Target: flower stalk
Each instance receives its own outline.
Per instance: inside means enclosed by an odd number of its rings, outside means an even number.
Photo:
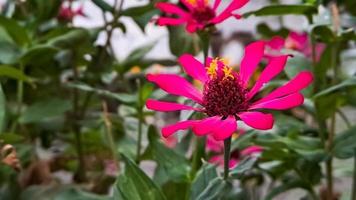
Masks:
[[[84,155],[82,143],[82,139],[80,127],[78,123],[81,117],[80,114],[79,97],[79,93],[78,89],[74,88],[73,91],[73,100],[72,98],[73,104],[73,109],[72,130],[73,130],[75,137],[75,144],[78,156],[78,167],[76,173],[75,179],[79,182],[83,182],[86,181],[86,172]],[[73,63],[72,67],[74,79],[76,82],[79,78],[78,70]]]
[[[139,104],[137,108],[138,116],[138,130],[137,141],[136,158],[136,163],[139,164],[140,162],[141,145],[142,141],[142,135],[143,117],[143,102],[141,92],[141,83],[139,79],[138,78],[136,84],[137,82],[138,98],[138,104]]]
[[[114,137],[112,131],[112,123],[110,119],[109,113],[107,105],[105,101],[102,102],[103,112],[103,118],[106,132],[105,130],[105,132],[107,135],[107,137],[111,151],[115,167],[119,170],[119,162],[118,157],[119,157],[117,152]]]
[[[224,140],[224,180],[227,180],[229,176],[229,165],[230,157],[231,141],[231,137],[230,137]]]

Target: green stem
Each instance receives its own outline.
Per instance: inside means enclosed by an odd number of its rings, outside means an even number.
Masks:
[[[16,118],[11,125],[11,129],[10,127],[11,132],[15,132],[18,124],[18,120],[22,113],[22,108],[24,92],[24,84],[23,80],[20,80],[20,78],[17,82],[17,91],[16,98],[17,103]],[[21,62],[20,64],[20,70],[23,74],[24,72],[24,66]]]
[[[139,118],[138,133],[137,147],[136,156],[136,163],[139,164],[140,162],[140,154],[141,150],[142,136],[142,126],[143,122],[141,114],[139,114]]]
[[[326,163],[327,186],[327,192],[329,200],[333,199],[334,194],[333,187],[333,159],[331,151],[332,151],[332,146],[334,139],[335,134],[336,116],[336,111],[332,116],[329,134],[328,137],[327,146],[326,146],[330,156]],[[338,71],[337,67],[338,67],[337,55],[338,51],[337,52],[338,44],[334,44],[333,47],[332,52],[331,63],[333,67],[334,70],[334,74],[332,82],[334,84],[336,84],[338,80]]]
[[[79,93],[78,89],[74,88],[73,91],[73,111],[72,128],[75,135],[76,151],[77,149],[78,159],[78,166],[76,174],[76,179],[78,182],[82,182],[86,181],[86,172],[84,156],[82,144],[82,139],[81,134],[80,127],[78,123],[81,117],[80,114],[79,97]],[[78,71],[74,64],[72,64],[72,68],[74,77],[74,81],[78,81],[79,77]]]
[[[119,165],[118,158],[119,157],[117,152],[115,143],[112,131],[112,122],[111,122],[107,106],[106,102],[104,100],[103,105],[103,115],[105,126],[106,133],[110,148],[111,149],[114,162],[117,169],[119,169]]]
[[[139,79],[137,79],[137,83],[138,97],[138,102],[139,106],[137,107],[138,115],[138,136],[137,141],[136,158],[136,163],[139,164],[140,162],[141,145],[142,141],[142,135],[143,117],[143,108],[142,104],[143,104],[142,100],[141,91],[141,83]]]
[[[224,140],[224,180],[228,180],[227,179],[229,175],[229,165],[230,157],[231,141],[231,137],[230,137]]]
[[[206,65],[206,61],[209,53],[210,41],[210,32],[206,31],[199,33],[200,40],[202,45],[204,60],[204,66]]]

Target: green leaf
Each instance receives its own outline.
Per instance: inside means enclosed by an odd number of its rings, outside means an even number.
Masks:
[[[26,138],[22,135],[17,134],[13,133],[8,133],[4,132],[6,133],[1,133],[0,136],[0,140],[4,142],[6,144],[16,144],[16,143],[20,144],[25,142],[26,140]]]
[[[14,44],[7,42],[0,41],[0,47],[1,45],[0,52],[0,63],[7,64],[16,64],[21,55],[22,51],[21,49]]]
[[[170,50],[172,54],[178,57],[185,53],[189,53],[195,55],[199,49],[195,49],[199,41],[199,38],[195,35],[190,34],[185,31],[184,27],[180,26],[176,26],[178,27],[168,27],[169,35],[169,40]]]
[[[170,181],[168,182],[167,182],[163,185],[162,186],[162,190],[164,193],[167,199],[172,200],[178,200],[187,199],[190,188],[190,183],[177,183]]]
[[[56,17],[59,11],[62,1],[60,0],[45,1],[39,0],[32,0],[27,2],[28,4],[32,4],[31,7],[31,13],[36,13],[36,17],[33,19],[39,24],[43,22],[47,22],[51,19]]]
[[[238,179],[242,178],[245,173],[253,168],[258,159],[254,157],[249,157],[251,158],[247,158],[240,162],[230,173],[233,178],[237,178]]]
[[[297,54],[292,57],[289,58],[287,62],[286,66],[284,70],[289,79],[291,79],[293,78],[302,71],[312,71],[312,63],[302,55],[297,53]]]
[[[155,8],[153,3],[149,3],[149,4],[143,6],[133,7],[127,9],[123,11],[122,11],[121,15],[129,17],[131,17],[141,29],[144,33],[145,26],[149,23],[153,16],[159,13],[158,9]]]
[[[114,8],[106,2],[103,0],[92,0],[93,3],[97,6],[103,11],[113,12],[114,10]]]
[[[144,46],[142,46],[132,51],[127,57],[120,65],[120,67],[118,70],[121,72],[126,72],[134,66],[138,66],[140,67],[141,63],[143,62],[144,56],[152,50],[154,46],[154,43],[149,44]]]
[[[45,100],[37,102],[26,109],[26,110],[19,119],[20,124],[21,123],[33,123],[45,121],[55,117],[57,117],[72,109],[72,105],[70,101],[56,98],[52,98],[52,99]]]
[[[18,69],[15,68],[9,65],[0,65],[0,76],[4,76],[15,79],[23,81],[30,83],[32,82],[32,79],[24,74],[23,72]]]
[[[204,163],[204,164],[199,171],[198,171],[194,180],[191,187],[191,192],[190,199],[194,200],[208,187],[209,183],[209,182],[218,177],[216,166],[208,163]]]
[[[84,29],[74,29],[70,31],[57,37],[53,38],[52,39],[48,41],[48,45],[51,46],[66,49],[74,49],[79,48],[79,47],[90,39],[90,35],[88,31]]]
[[[289,32],[289,30],[285,28],[282,28],[278,30],[275,30],[271,28],[265,23],[262,23],[257,25],[257,32],[265,38],[268,39],[273,37],[274,36],[280,36],[284,38],[286,38],[288,36]]]
[[[97,95],[101,95],[115,99],[123,103],[131,104],[136,102],[137,98],[136,95],[127,94],[121,93],[114,93],[107,90],[97,89],[85,84],[86,83],[69,83],[65,86],[72,88],[76,88],[83,91],[89,92],[93,92],[97,94]]]
[[[148,131],[150,144],[145,154],[148,154],[153,160],[157,161],[158,164],[165,172],[174,182],[188,182],[190,179],[190,166],[184,156],[179,154],[171,149],[166,147],[163,143],[158,140],[157,133],[155,127],[150,126]]]
[[[284,15],[310,15],[318,13],[318,11],[316,7],[315,6],[307,5],[270,5],[272,6],[267,6],[255,11],[249,12],[244,14],[244,17],[248,17],[252,15],[258,16],[262,16],[279,15],[277,16]]]
[[[317,86],[316,91],[320,91],[322,89],[326,87],[327,78],[325,77],[329,77],[327,75],[328,70],[332,67],[333,59],[333,45],[327,45],[323,53],[320,58],[320,60],[317,64],[317,66],[313,68],[314,70],[314,85]]]
[[[258,135],[258,137],[255,141],[256,144],[266,147],[270,147],[271,151],[264,151],[262,155],[265,157],[266,156],[271,160],[278,160],[289,159],[290,157],[298,155],[303,157],[305,159],[312,161],[320,161],[325,159],[326,155],[321,142],[319,138],[308,137],[306,136],[300,136],[297,132],[287,136],[280,136],[276,134],[270,134]],[[296,154],[289,153],[286,149],[292,152],[295,152]]]
[[[132,161],[127,158],[126,156],[122,155],[122,159],[125,164],[125,168],[124,173],[119,176],[115,184],[114,199],[119,200],[164,200],[166,199],[159,187]]]
[[[337,109],[347,104],[354,105],[353,99],[351,94],[355,91],[356,87],[356,78],[352,76],[352,78],[346,80],[338,84],[324,90],[318,93],[314,96],[315,106],[317,113],[318,117],[321,119],[326,119],[336,112]]]
[[[345,89],[347,89],[351,87],[355,87],[356,85],[356,77],[352,77],[352,78],[346,80],[338,84],[324,90],[318,93],[314,96],[315,99],[323,97],[336,92],[345,91]]]
[[[5,122],[6,106],[5,94],[4,93],[1,84],[0,87],[0,134],[1,134],[4,127]]]
[[[337,135],[334,140],[333,145],[332,151],[334,156],[341,159],[347,159],[353,157],[355,152],[356,146],[356,126],[354,126],[349,129]]]
[[[140,92],[139,90],[140,96],[141,98],[139,103],[141,107],[145,106],[145,104],[147,100],[151,95],[154,89],[153,85],[149,83],[147,83],[142,86]]]
[[[332,30],[329,26],[323,25],[318,25],[313,28],[311,33],[313,36],[317,41],[321,41],[325,43],[332,43],[336,41],[336,38]]]
[[[296,188],[304,188],[304,182],[298,179],[293,179],[286,182],[283,182],[281,185],[274,188],[270,190],[268,194],[265,199],[268,200],[273,200],[275,196],[276,196],[289,190]]]
[[[29,65],[37,67],[49,67],[47,66],[54,62],[54,57],[55,55],[58,51],[58,49],[53,47],[44,45],[39,45],[41,46],[36,46],[27,50],[22,57],[21,60],[24,65]]]
[[[285,67],[284,70],[289,79],[291,79],[298,75],[300,72],[305,71],[313,71],[312,68],[312,63],[304,56],[298,53],[294,53],[294,56],[291,58],[289,58]],[[303,90],[303,94],[308,97],[309,96],[313,93],[312,92],[313,86],[308,86],[308,88]]]
[[[27,32],[25,28],[19,25],[18,22],[12,19],[6,18],[2,16],[0,16],[0,26],[4,28],[11,37],[14,42],[18,45],[20,46],[24,46],[30,44],[30,39]]]
[[[217,200],[224,199],[225,195],[229,193],[233,188],[233,186],[230,182],[226,181],[219,177],[216,178],[209,182],[208,186],[205,189],[197,198],[197,200]]]

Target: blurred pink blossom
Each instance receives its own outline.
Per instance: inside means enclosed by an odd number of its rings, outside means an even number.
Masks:
[[[207,143],[206,147],[207,151],[212,152],[214,155],[210,158],[208,162],[222,166],[224,165],[224,153],[223,155],[224,147],[223,142],[214,140],[214,138],[208,135],[207,139]],[[231,153],[231,155],[229,163],[229,168],[233,168],[244,158],[248,156],[255,156],[263,151],[263,148],[259,146],[251,146],[241,150],[236,150]]]
[[[66,21],[72,21],[75,16],[81,16],[85,17],[84,8],[82,4],[78,9],[74,9],[70,6],[62,4],[62,5],[59,12],[58,16],[57,16],[59,20]]]
[[[312,54],[312,47],[311,43],[309,39],[308,33],[303,33],[293,32],[294,31],[290,32],[287,38],[285,39],[279,36],[275,36],[270,40],[266,42],[267,50],[267,55],[268,57],[279,56],[281,50],[286,49],[293,50],[301,53],[306,57],[311,60],[312,60],[313,55]],[[322,54],[325,48],[325,45],[321,43],[317,43],[315,47],[316,53],[316,61],[319,61]]]
[[[213,25],[218,24],[231,17],[235,17],[237,19],[241,18],[241,15],[235,14],[233,12],[242,7],[250,0],[232,0],[230,4],[222,12],[218,14],[217,10],[222,0],[215,0],[213,4],[214,5],[210,5],[208,0],[180,0],[182,6],[170,3],[162,2],[156,4],[156,7],[163,12],[166,16],[162,16],[157,19],[157,24],[161,26],[175,26],[185,24],[187,32],[193,33],[197,31],[202,30],[207,27]]]

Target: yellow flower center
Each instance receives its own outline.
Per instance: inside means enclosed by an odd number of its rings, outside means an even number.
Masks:
[[[207,68],[207,73],[210,77],[212,79],[216,77],[217,75],[218,62],[219,60],[220,59],[216,58],[212,60],[210,64]]]
[[[223,66],[222,70],[224,74],[223,80],[230,78],[234,79],[234,77],[232,73],[232,68],[228,67],[228,63],[227,59],[221,58],[216,58],[214,59],[213,59],[207,68],[207,73],[211,79],[213,79],[217,77],[217,74],[219,62],[223,64]]]
[[[198,1],[201,1],[199,0],[186,0],[186,2],[187,2],[193,6],[197,6],[198,5]],[[204,4],[207,5],[209,2],[209,0],[204,0]]]
[[[223,80],[225,80],[229,78],[235,79],[234,78],[234,76],[232,74],[232,68],[228,67],[229,66],[224,66],[223,69],[224,75]]]

